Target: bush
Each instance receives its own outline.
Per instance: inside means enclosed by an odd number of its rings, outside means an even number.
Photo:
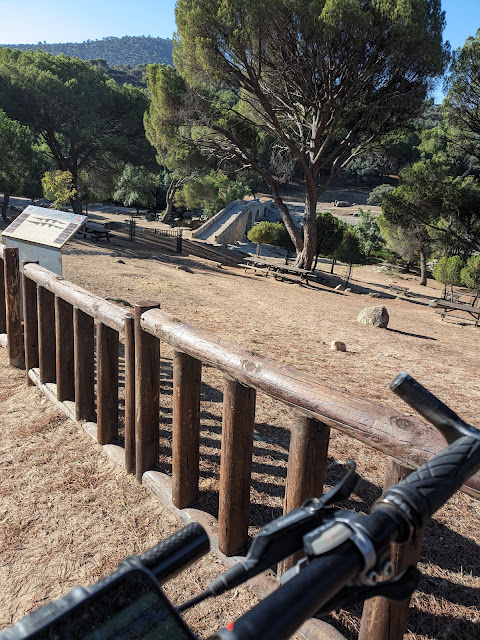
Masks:
[[[381,205],[385,196],[393,190],[395,190],[393,186],[386,184],[381,184],[374,188],[370,193],[367,200],[367,204],[372,205]]]
[[[449,285],[451,290],[451,298],[453,302],[453,286],[460,286],[462,283],[461,271],[464,266],[463,262],[459,256],[446,257],[444,256],[433,266],[432,274],[435,280],[445,285],[444,292],[444,297],[446,297],[446,286]]]
[[[464,285],[471,290],[476,292],[475,298],[472,304],[475,304],[480,292],[480,256],[471,256],[467,261],[466,266],[461,269],[461,280]]]

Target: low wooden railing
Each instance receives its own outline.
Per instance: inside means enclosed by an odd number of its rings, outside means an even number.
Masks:
[[[131,439],[134,428],[134,377],[132,371],[134,361],[133,316],[120,307],[101,298],[67,281],[34,263],[25,263],[23,267],[23,293],[25,364],[30,384],[32,379],[31,372],[37,369],[40,384],[50,386],[58,401],[66,404],[76,420],[97,421],[97,439],[100,444],[106,444],[118,439],[119,425],[118,375],[119,367],[119,335],[123,336],[125,355],[125,455],[127,471],[134,454],[134,444]],[[96,396],[95,391],[95,363],[96,367]]]
[[[16,367],[21,367],[23,363],[20,294],[20,278],[18,248],[8,248],[0,244],[0,343],[7,347],[8,352],[9,364]]]
[[[218,545],[223,554],[233,555],[245,548],[248,533],[254,421],[257,391],[292,407],[292,424],[284,505],[285,513],[300,505],[304,499],[322,494],[331,429],[336,429],[391,457],[386,485],[392,484],[444,448],[444,441],[433,427],[356,396],[323,385],[313,376],[252,353],[174,318],[161,310],[158,303],[149,301],[138,302],[132,313],[93,294],[33,263],[24,263],[23,270],[24,355],[28,382],[35,382],[56,401],[66,406],[75,420],[97,421],[97,441],[104,445],[119,438],[119,342],[121,337],[125,350],[125,468],[142,482],[156,466],[159,458],[160,343],[165,342],[173,348],[172,475],[172,502],[180,510],[192,504],[199,494],[201,377],[204,364],[223,374],[223,409],[218,523]],[[18,355],[18,335],[22,335],[20,318],[18,253],[0,245],[0,333],[6,332],[11,364],[20,366]],[[374,640],[402,638],[408,605],[373,599],[365,609],[360,637]],[[396,566],[417,560],[419,543],[395,550]],[[475,497],[480,498],[480,474],[476,474],[462,489]],[[95,398],[95,363],[97,381]]]

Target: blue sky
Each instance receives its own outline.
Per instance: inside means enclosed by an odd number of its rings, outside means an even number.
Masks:
[[[88,39],[94,40],[109,36],[140,35],[148,35],[166,38],[171,38],[175,30],[175,19],[174,14],[175,0],[0,0],[1,44],[23,44],[43,42],[81,42]],[[474,35],[480,26],[480,0],[442,0],[442,6],[446,13],[447,26],[444,35],[454,49],[462,46],[469,35]],[[440,99],[440,93],[435,98]]]
[[[39,41],[56,42],[81,42],[88,39],[94,40],[109,36],[140,35],[147,35],[170,38],[175,30],[174,10],[175,0],[0,0],[1,44],[12,44],[35,43]],[[473,35],[480,26],[480,0],[442,0],[442,7],[446,11],[447,25],[445,36],[451,43],[453,48],[462,46],[469,35]]]

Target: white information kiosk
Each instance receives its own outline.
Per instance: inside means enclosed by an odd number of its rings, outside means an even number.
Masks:
[[[87,220],[87,216],[29,205],[1,234],[7,247],[17,247],[19,251],[20,271],[23,261],[34,261],[58,275],[62,276],[62,258],[61,249],[73,236]]]

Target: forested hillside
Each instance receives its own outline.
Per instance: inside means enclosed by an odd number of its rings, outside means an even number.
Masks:
[[[147,36],[125,36],[121,38],[115,37],[107,37],[100,40],[88,40],[81,43],[62,43],[50,44],[40,42],[36,45],[30,44],[12,44],[0,46],[19,49],[23,51],[40,49],[55,55],[63,53],[69,56],[75,56],[83,60],[104,59],[110,66],[119,65],[129,65],[133,67],[139,64],[157,63],[172,64],[172,40]]]

